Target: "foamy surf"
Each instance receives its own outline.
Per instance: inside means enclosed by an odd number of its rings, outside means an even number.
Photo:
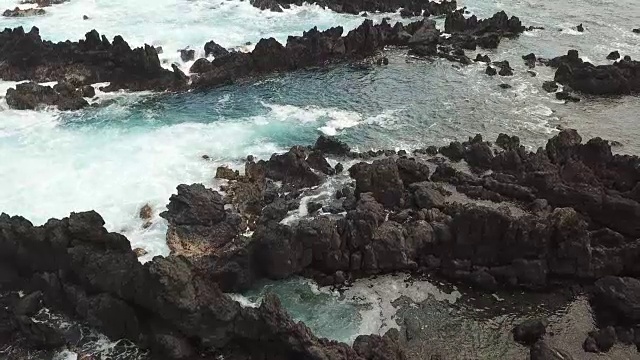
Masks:
[[[398,308],[393,302],[402,297],[418,303],[430,298],[438,302],[454,303],[463,296],[456,290],[447,292],[430,282],[422,280],[409,281],[409,274],[379,276],[375,279],[359,279],[341,293],[329,287],[318,287],[313,281],[297,278],[286,280],[282,282],[271,282],[262,284],[259,291],[254,290],[244,295],[235,294],[231,296],[243,306],[258,307],[265,293],[271,291],[277,294],[294,319],[303,321],[317,335],[351,344],[357,336],[365,334],[383,334],[391,328],[401,328],[396,316]]]

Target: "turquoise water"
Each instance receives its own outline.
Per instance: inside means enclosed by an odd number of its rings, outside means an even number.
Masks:
[[[509,60],[516,73],[512,78],[486,77],[483,63],[464,67],[442,60],[429,61],[407,58],[405,50],[387,49],[390,65],[365,69],[345,66],[283,74],[207,91],[178,94],[122,93],[98,94],[100,107],[65,114],[54,110],[10,111],[1,97],[12,83],[0,81],[0,212],[23,215],[39,225],[51,217],[62,217],[73,211],[95,209],[103,215],[110,230],[123,232],[135,246],[147,249],[150,256],[168,253],[165,241],[166,224],[159,218],[177,184],[199,182],[214,187],[218,185],[213,178],[217,166],[224,164],[241,169],[243,157],[250,154],[263,158],[296,144],[311,144],[319,134],[336,135],[357,149],[384,148],[411,148],[439,145],[479,133],[493,140],[500,131],[519,135],[525,145],[535,149],[557,132],[557,126],[577,128],[584,136],[604,136],[623,143],[622,152],[640,153],[640,128],[636,123],[640,101],[637,97],[586,99],[576,104],[562,104],[541,89],[542,82],[552,78],[553,70],[537,67],[532,78],[519,57],[530,52],[549,57],[566,53],[569,48],[577,48],[585,58],[601,64],[612,49],[640,58],[640,36],[631,32],[640,14],[634,0],[544,2],[530,0],[460,1],[478,16],[488,16],[500,9],[519,16],[526,25],[546,26],[546,30],[523,34],[518,40],[505,40],[496,51],[487,52],[493,60]],[[0,27],[38,25],[44,38],[54,40],[77,39],[93,28],[110,36],[121,34],[132,45],[148,43],[165,48],[161,58],[168,63],[179,60],[177,50],[189,46],[200,51],[205,42],[212,39],[225,46],[249,49],[259,38],[273,36],[280,40],[317,25],[320,29],[342,24],[347,30],[360,24],[362,17],[332,13],[314,6],[297,7],[280,14],[261,12],[243,1],[161,0],[151,6],[143,0],[84,1],[72,0],[66,4],[49,8],[45,17],[0,20]],[[245,296],[254,302],[267,287],[275,290],[295,317],[306,322],[318,334],[347,341],[362,333],[379,333],[394,326],[395,308],[389,305],[401,290],[402,279],[385,283],[370,283],[375,293],[365,292],[362,299],[316,290],[305,281],[269,284]],[[153,226],[144,230],[137,211],[147,202],[154,210]],[[0,8],[14,8],[14,0],[0,0]],[[584,23],[584,34],[570,29],[579,23]],[[504,91],[498,85],[504,82],[513,86]],[[390,14],[375,14],[376,21]],[[179,63],[186,70],[191,63]],[[80,20],[85,13],[91,20]],[[209,154],[210,162],[201,158]]]

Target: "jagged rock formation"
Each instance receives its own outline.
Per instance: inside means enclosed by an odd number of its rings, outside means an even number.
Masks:
[[[141,48],[131,49],[121,36],[116,36],[112,42],[94,30],[86,34],[85,39],[75,42],[66,42],[54,43],[42,40],[36,27],[25,33],[22,27],[6,29],[0,33],[0,79],[12,81],[30,80],[36,82],[49,82],[53,81],[66,82],[76,86],[88,85],[99,82],[111,82],[105,90],[109,91],[121,89],[138,90],[177,90],[186,88],[186,76],[178,69],[174,67],[174,73],[161,67],[155,48],[148,46]]]
[[[557,67],[554,80],[575,90],[583,93],[595,95],[620,95],[636,93],[640,92],[640,62],[633,60],[627,57],[612,64],[600,65],[594,65],[588,62],[583,61],[576,50],[570,50],[567,54],[550,60],[546,63],[550,66]],[[612,53],[607,57],[613,60],[619,59],[619,54]]]

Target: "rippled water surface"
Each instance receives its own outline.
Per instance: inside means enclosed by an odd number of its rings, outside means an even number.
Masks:
[[[164,239],[166,224],[158,217],[178,183],[200,182],[213,187],[215,168],[223,163],[240,168],[242,158],[248,154],[264,157],[295,144],[309,144],[321,133],[338,136],[357,149],[382,148],[414,148],[432,144],[439,145],[479,133],[493,140],[500,131],[518,135],[532,149],[544,144],[561,127],[574,127],[585,137],[600,136],[623,143],[617,151],[640,154],[640,127],[638,123],[639,97],[587,98],[576,104],[563,104],[541,89],[541,83],[554,77],[551,68],[535,67],[535,78],[528,72],[520,56],[531,52],[544,57],[558,56],[575,47],[584,59],[597,63],[607,63],[606,56],[612,49],[640,59],[639,35],[630,30],[640,26],[640,7],[634,0],[548,2],[529,0],[497,1],[471,0],[458,3],[482,18],[501,10],[520,17],[524,24],[546,27],[510,40],[505,39],[497,50],[486,52],[493,60],[509,60],[516,73],[512,77],[487,77],[483,63],[465,67],[443,60],[427,61],[406,57],[406,50],[387,49],[390,65],[366,69],[344,66],[278,75],[208,91],[179,94],[98,94],[106,106],[67,114],[53,110],[31,111],[10,111],[1,97],[13,83],[0,81],[0,212],[20,214],[39,224],[51,217],[64,217],[71,211],[94,209],[102,214],[110,230],[121,231],[131,239],[134,247],[146,247],[150,256],[168,253]],[[134,47],[147,43],[165,48],[161,57],[168,67],[171,62],[180,62],[177,50],[189,46],[201,55],[204,42],[212,39],[227,47],[250,48],[259,38],[272,36],[282,41],[311,27],[344,26],[346,30],[356,27],[363,17],[333,13],[309,4],[279,13],[262,12],[242,1],[184,0],[159,0],[152,3],[140,0],[75,0],[47,9],[47,16],[15,19],[0,18],[0,27],[39,26],[42,37],[56,41],[82,38],[84,33],[94,28],[110,37],[120,33]],[[395,289],[388,294],[398,294],[397,283],[380,281],[367,284],[383,293],[362,303],[311,289],[309,283],[301,282],[266,285],[262,289],[275,286],[294,315],[310,324],[318,334],[351,342],[358,333],[377,332],[397,326],[390,322],[398,309],[387,304],[393,296],[384,297],[384,289]],[[147,202],[156,211],[152,227],[144,230],[136,212]],[[451,307],[430,305],[424,314],[441,314]],[[453,324],[446,315],[424,319],[431,323]],[[15,0],[0,0],[0,9],[16,7]],[[259,298],[261,289],[245,296],[249,303]],[[387,15],[398,21],[398,14],[375,14],[377,22]],[[573,29],[581,22],[586,30],[582,34]],[[373,303],[381,312],[362,310]],[[511,89],[500,89],[501,82],[511,84]],[[211,162],[201,158],[205,153],[211,157]],[[187,70],[191,63],[180,63]],[[485,345],[493,342],[479,339]]]

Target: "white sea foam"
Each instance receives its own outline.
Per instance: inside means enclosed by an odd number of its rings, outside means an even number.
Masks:
[[[95,209],[105,218],[107,229],[124,233],[132,241],[132,247],[144,247],[150,254],[141,260],[149,260],[153,255],[167,255],[165,239],[166,225],[160,216],[177,184],[199,182],[212,187],[216,167],[251,153],[259,157],[267,157],[280,148],[260,140],[261,134],[248,122],[181,123],[167,126],[145,128],[110,126],[80,126],[60,123],[63,119],[58,111],[24,111],[4,110],[0,128],[0,152],[3,160],[0,165],[0,212],[23,215],[38,225],[51,217],[65,217],[71,212]],[[138,215],[139,209],[148,202],[154,212],[151,227],[144,229]],[[127,112],[127,106],[116,103],[102,110],[114,114],[122,111]],[[150,115],[149,122],[160,121],[156,115]],[[213,161],[205,161],[200,158],[207,153]]]
[[[386,275],[373,279],[365,279],[357,280],[352,287],[346,290],[344,294],[346,301],[358,302],[371,306],[367,309],[361,311],[362,321],[359,328],[359,334],[355,334],[354,338],[360,334],[383,334],[391,328],[399,329],[399,325],[396,321],[396,315],[397,309],[392,303],[400,297],[405,296],[416,302],[421,302],[432,296],[436,301],[446,301],[452,304],[456,302],[462,295],[456,290],[450,293],[445,292],[441,290],[431,282],[418,280],[407,284],[408,275]]]
[[[280,105],[263,103],[263,105],[271,110],[272,119],[283,121],[291,121],[303,123],[316,122],[323,123],[317,129],[328,135],[337,135],[340,130],[353,127],[362,123],[363,119],[362,115],[358,112],[339,109],[335,108],[326,108],[315,106],[306,106],[302,107],[291,105]],[[267,120],[261,117],[258,121],[262,124]]]

